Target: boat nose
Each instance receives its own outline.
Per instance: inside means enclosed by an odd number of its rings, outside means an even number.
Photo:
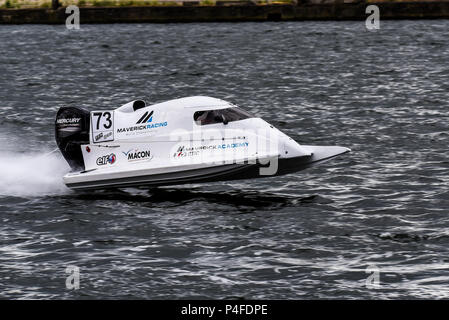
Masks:
[[[336,154],[342,154],[346,153],[351,152],[351,149],[347,148],[348,147],[335,146],[334,145],[333,150]]]
[[[296,141],[291,138],[287,136],[283,139],[283,143],[281,145],[280,152],[280,156],[283,158],[301,157],[304,156],[311,156],[312,154],[311,152],[302,148]]]
[[[302,148],[306,151],[310,152],[312,155],[312,160],[315,161],[319,161],[327,159],[350,152],[352,150],[350,149],[345,147],[335,146],[315,146],[303,145]]]

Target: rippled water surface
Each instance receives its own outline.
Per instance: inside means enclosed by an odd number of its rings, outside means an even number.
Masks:
[[[81,25],[81,31],[68,31],[62,26],[0,26],[0,298],[254,298],[287,299],[342,298],[449,298],[448,144],[449,140],[449,21],[435,21],[383,21],[378,32],[365,31],[364,22],[294,22],[290,23]],[[303,144],[339,145],[351,148],[353,152],[314,168],[286,176],[256,180],[144,190],[131,189],[84,194],[67,191],[60,179],[69,168],[56,153],[46,157],[39,156],[54,149],[54,115],[61,105],[74,105],[91,109],[114,108],[138,97],[153,103],[173,98],[201,94],[226,99],[254,112]],[[77,265],[81,271],[81,289],[73,291],[65,289],[66,266]],[[380,289],[366,288],[367,266],[380,268]]]

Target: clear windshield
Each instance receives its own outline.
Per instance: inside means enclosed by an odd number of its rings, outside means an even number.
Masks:
[[[215,110],[200,111],[194,112],[194,120],[196,124],[200,125],[204,125],[220,123],[237,121],[250,118],[255,118],[251,114],[242,109],[238,107],[232,107],[228,108]]]

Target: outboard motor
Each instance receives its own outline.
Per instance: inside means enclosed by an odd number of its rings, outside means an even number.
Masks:
[[[83,109],[75,107],[61,107],[58,111],[55,123],[55,136],[57,144],[61,152],[68,163],[73,170],[77,171],[85,169],[81,148],[81,144],[89,144],[90,118],[90,113]]]

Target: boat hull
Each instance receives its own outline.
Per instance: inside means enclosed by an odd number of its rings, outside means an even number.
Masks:
[[[127,187],[154,187],[186,184],[249,179],[268,177],[283,175],[303,170],[351,150],[341,147],[302,146],[305,150],[309,151],[311,155],[305,156],[286,158],[275,156],[258,161],[242,163],[235,163],[187,168],[171,168],[168,170],[155,172],[151,169],[131,172],[120,171],[115,173],[103,174],[100,172],[83,172],[67,174],[64,178],[65,184],[70,188],[76,190],[92,190]]]

